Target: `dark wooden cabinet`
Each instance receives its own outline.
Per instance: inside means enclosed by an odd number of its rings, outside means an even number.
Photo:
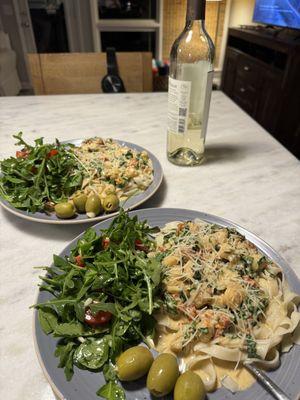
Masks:
[[[288,39],[277,39],[262,31],[231,28],[229,32],[221,86],[222,90],[269,132],[280,141],[295,155],[300,159],[300,44],[296,40]]]

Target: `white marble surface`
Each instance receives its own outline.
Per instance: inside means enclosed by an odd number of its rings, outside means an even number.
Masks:
[[[213,92],[207,140],[207,162],[196,168],[175,167],[166,160],[166,94],[85,95],[0,98],[0,158],[7,157],[15,151],[11,134],[22,130],[26,138],[31,140],[42,135],[48,141],[53,141],[56,136],[63,140],[96,135],[119,138],[134,142],[149,149],[158,157],[164,169],[165,179],[161,188],[152,200],[148,201],[144,207],[182,207],[208,212],[233,220],[259,235],[281,253],[300,277],[300,255],[299,248],[300,226],[300,163],[274,139],[221,92]],[[53,254],[61,251],[67,243],[83,230],[87,225],[67,226],[44,225],[20,219],[1,209],[0,242],[1,255],[0,334],[1,351],[0,366],[0,398],[10,400],[53,400],[54,396],[41,371],[33,348],[32,331],[32,311],[28,307],[34,302],[39,272],[32,267],[49,264]]]

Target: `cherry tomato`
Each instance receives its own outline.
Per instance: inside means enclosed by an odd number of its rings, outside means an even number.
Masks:
[[[79,267],[83,267],[85,266],[84,261],[81,255],[78,255],[75,257],[76,263]]]
[[[51,149],[47,155],[47,158],[50,158],[58,154],[58,150],[56,149]]]
[[[110,243],[110,239],[107,237],[103,239],[102,242],[103,249],[107,249],[109,247]]]
[[[26,149],[24,149],[20,151],[16,151],[16,157],[19,158],[27,158],[29,153],[30,152]]]
[[[146,252],[148,252],[149,248],[148,250],[148,247],[143,244],[141,240],[137,239],[135,241],[135,249],[138,250]]]
[[[111,319],[112,318],[112,314],[110,312],[106,311],[98,311],[94,316],[89,308],[87,308],[85,312],[85,323],[86,323],[92,327],[94,328],[108,323]]]

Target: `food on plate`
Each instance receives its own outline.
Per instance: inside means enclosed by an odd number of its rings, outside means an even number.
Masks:
[[[138,221],[136,217],[131,218],[122,210],[109,227],[98,234],[92,229],[88,229],[72,250],[70,255],[64,258],[54,256],[53,265],[45,268],[47,274],[41,278],[42,282],[40,290],[49,292],[54,296],[51,300],[35,305],[41,327],[46,334],[52,334],[59,339],[55,354],[59,359],[59,366],[63,368],[67,379],[72,379],[74,365],[80,368],[98,371],[102,369],[107,383],[98,392],[101,396],[113,391],[119,394],[121,399],[126,398],[123,389],[116,383],[118,374],[124,379],[137,376],[138,372],[132,367],[126,372],[124,368],[126,363],[130,364],[126,352],[121,355],[123,351],[144,341],[149,345],[150,339],[154,337],[155,320],[152,312],[159,309],[158,294],[161,279],[159,258],[155,257],[149,258],[145,249],[154,250],[154,241],[148,237],[154,231],[144,222]],[[142,351],[144,359],[141,372],[146,373],[152,359],[147,348],[134,348],[135,357],[140,360]],[[119,368],[115,368],[116,362]]]
[[[88,217],[93,218],[100,214],[101,210],[103,210],[103,207],[101,203],[100,198],[98,194],[92,192],[88,195],[85,206],[85,210]]]
[[[72,202],[62,202],[61,203],[57,203],[54,207],[55,212],[58,217],[64,219],[72,218],[75,214],[75,208]]]
[[[155,359],[149,371],[147,378],[147,387],[151,394],[157,397],[162,397],[170,393],[173,389],[179,375],[179,370],[177,360],[175,356],[169,353],[162,353]]]
[[[263,254],[249,241],[235,230],[197,220],[191,222],[172,222],[167,224],[156,237],[157,250],[154,256],[159,254],[162,259],[163,273],[163,305],[156,315],[157,327],[156,349],[161,352],[169,351],[177,355],[187,369],[195,371],[203,380],[206,390],[213,390],[222,384],[233,391],[244,389],[254,381],[242,367],[244,361],[257,361],[264,368],[276,368],[279,364],[279,350],[288,351],[296,337],[292,335],[299,324],[300,314],[297,309],[299,298],[296,294],[291,292],[283,276],[283,271]]]
[[[119,204],[119,201],[117,195],[112,193],[113,194],[108,194],[104,199],[103,197],[102,203],[104,210],[108,212],[111,212],[117,209]]]
[[[77,212],[79,213],[83,213],[86,212],[86,208],[87,196],[86,194],[79,191],[77,192],[76,192],[72,199]]]
[[[5,159],[0,162],[1,169],[0,184],[0,196],[10,203],[13,207],[33,213],[42,212],[49,214],[55,212],[59,218],[72,218],[78,213],[86,213],[88,217],[93,218],[103,213],[109,213],[114,211],[129,198],[146,190],[153,181],[153,166],[146,151],[139,152],[134,149],[110,139],[104,139],[97,137],[85,140],[78,146],[68,143],[60,143],[57,139],[54,144],[44,144],[43,138],[36,139],[34,145],[30,145],[23,140],[22,133],[13,136],[17,140],[17,144],[23,148],[16,152],[16,156]],[[56,212],[56,206],[62,203],[63,212]],[[73,216],[70,207],[65,204],[69,203],[75,205]]]
[[[186,371],[177,379],[174,390],[174,400],[204,400],[206,393],[204,385],[200,377],[195,372],[191,371]]]
[[[145,347],[141,346],[135,346],[128,349],[124,352],[117,358],[116,365],[116,369],[119,380],[124,381],[131,381],[136,380],[147,374],[153,362],[153,356],[149,349]]]
[[[265,368],[275,368],[279,365],[280,351],[288,351],[294,343],[299,343],[299,328],[300,314],[296,308],[300,298],[289,290],[282,270],[247,239],[235,230],[199,220],[191,221],[172,221],[161,228],[148,226],[146,222],[130,216],[121,209],[108,228],[97,233],[92,229],[87,230],[65,259],[54,255],[54,266],[44,268],[47,273],[42,279],[41,290],[51,292],[53,299],[36,305],[41,327],[46,334],[52,334],[59,339],[55,355],[60,359],[59,366],[64,368],[67,379],[71,380],[74,365],[103,373],[107,383],[96,393],[106,399],[107,393],[114,393],[121,399],[125,399],[125,391],[117,382],[134,380],[148,373],[146,385],[152,394],[159,397],[174,391],[175,400],[197,397],[201,400],[207,391],[212,391],[222,385],[232,391],[243,390],[254,382],[243,367],[243,363],[255,361]],[[141,342],[155,349],[159,354],[154,361],[151,353],[146,347],[138,346]],[[179,376],[179,365],[181,372],[190,371]]]

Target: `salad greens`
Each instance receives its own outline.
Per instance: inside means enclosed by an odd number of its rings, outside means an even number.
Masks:
[[[72,144],[61,144],[57,139],[55,144],[44,144],[43,138],[36,139],[34,147],[24,141],[22,137],[22,132],[19,133],[12,136],[17,140],[16,145],[24,147],[21,150],[16,152],[16,157],[10,157],[1,161],[0,164],[2,175],[0,178],[0,196],[6,200],[13,206],[17,208],[32,212],[43,211],[47,211],[47,207],[51,206],[51,203],[57,203],[65,200],[81,186],[83,178],[83,169],[76,159],[75,155],[70,150]]]
[[[125,393],[117,383],[114,365],[116,358],[124,349],[142,341],[146,342],[154,333],[155,320],[152,315],[153,311],[159,308],[158,300],[160,291],[161,273],[160,260],[156,257],[148,257],[146,253],[154,248],[154,244],[149,235],[153,230],[144,222],[138,221],[136,216],[131,218],[122,210],[109,227],[98,234],[92,229],[88,229],[72,250],[70,255],[64,258],[54,255],[52,267],[43,267],[47,272],[46,276],[41,276],[40,290],[49,292],[53,295],[52,299],[34,306],[38,311],[40,325],[44,332],[59,338],[55,354],[59,359],[59,367],[64,368],[67,381],[72,378],[74,365],[80,368],[96,371],[103,370],[107,384],[98,390],[97,395],[109,400],[125,399]],[[102,323],[95,325],[92,318],[100,318]]]

